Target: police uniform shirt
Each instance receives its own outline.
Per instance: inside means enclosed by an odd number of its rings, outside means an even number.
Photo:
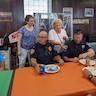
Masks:
[[[54,50],[54,46],[52,44],[48,43],[45,45],[41,45],[40,43],[36,43],[34,47],[34,52],[31,56],[31,58],[36,58],[37,62],[41,64],[52,64],[56,62],[53,60],[54,57],[58,55],[56,51]]]
[[[86,51],[91,48],[92,47],[90,47],[85,43],[76,44],[73,40],[68,44],[68,47],[66,51],[67,52],[63,52],[63,56],[71,58],[77,57],[82,53],[88,52]]]

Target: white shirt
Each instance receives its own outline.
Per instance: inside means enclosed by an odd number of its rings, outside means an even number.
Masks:
[[[49,37],[48,38],[49,40],[53,40],[58,42],[61,43],[65,43],[65,40],[62,38],[65,37],[68,39],[68,37],[66,31],[63,29],[62,28],[60,33],[55,33],[57,32],[53,29],[52,28],[49,32]],[[57,34],[58,34],[58,35],[57,36]]]
[[[57,42],[65,44],[63,43],[65,43],[65,40],[62,38],[65,37],[68,39],[68,36],[65,30],[63,29],[62,28],[60,33],[55,33],[57,32],[53,29],[52,28],[49,32],[48,40],[53,40]],[[60,52],[60,48],[62,48],[58,45],[55,45],[55,48],[58,53]]]

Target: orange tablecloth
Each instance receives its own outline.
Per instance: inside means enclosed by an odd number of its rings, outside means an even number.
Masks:
[[[55,74],[50,74],[40,75],[36,74],[35,70],[34,69],[30,67],[31,68],[27,68],[17,69],[15,72],[15,74],[12,88],[11,95],[12,96],[82,96],[87,93],[89,93],[93,91],[96,91],[96,86],[91,83],[90,81],[85,78],[84,77],[82,71],[83,66],[77,63],[65,63],[61,68],[60,72],[59,72]]]

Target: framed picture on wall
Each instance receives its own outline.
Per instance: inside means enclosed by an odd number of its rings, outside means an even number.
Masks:
[[[12,22],[13,21],[12,12],[1,12],[0,10],[0,22]]]
[[[94,8],[85,8],[85,14],[84,12],[85,17],[94,17]]]

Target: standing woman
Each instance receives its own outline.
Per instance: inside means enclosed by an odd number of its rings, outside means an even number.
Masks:
[[[55,45],[55,50],[59,53],[61,53],[61,49],[64,47],[64,43],[65,43],[67,39],[68,41],[68,37],[66,32],[64,28],[63,30],[63,25],[61,19],[56,19],[53,23],[52,27],[54,28],[50,30],[49,33],[49,41],[53,44]]]
[[[36,41],[36,36],[37,32],[34,23],[35,25],[35,21],[33,16],[29,15],[28,14],[25,18],[25,25],[23,26],[18,30],[20,39],[19,42],[20,40],[19,45],[20,45],[19,48],[19,53],[18,51],[19,59],[19,67],[24,67],[25,65],[26,60],[29,50],[32,49],[33,46]]]

